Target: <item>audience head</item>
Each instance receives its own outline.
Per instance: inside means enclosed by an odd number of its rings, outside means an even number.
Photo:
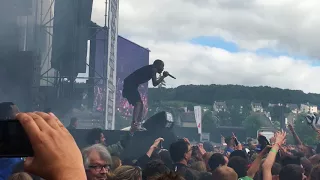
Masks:
[[[309,158],[313,166],[320,164],[320,154],[316,154],[318,155],[315,155]]]
[[[273,180],[279,180],[279,176],[282,166],[278,163],[274,163],[272,167],[271,172]]]
[[[303,180],[304,176],[303,174],[303,170],[301,166],[294,164],[290,164],[285,166],[281,169],[279,176],[279,179],[282,180]]]
[[[167,167],[171,169],[173,165],[172,159],[171,158],[170,153],[169,151],[165,149],[161,149],[158,153],[160,157],[160,158]]]
[[[170,173],[165,173],[158,176],[152,177],[153,178],[148,178],[148,180],[185,180],[183,177],[173,172],[168,172]]]
[[[233,157],[241,157],[247,160],[248,160],[248,157],[247,153],[241,150],[236,150],[232,152],[229,157],[231,159]]]
[[[236,172],[231,168],[227,166],[221,166],[217,168],[212,172],[212,179],[221,180],[238,180],[238,176]]]
[[[74,127],[77,127],[78,125],[78,119],[76,117],[72,117],[70,120],[70,125]]]
[[[221,155],[223,154],[218,153],[214,153],[210,158],[208,162],[208,164],[210,168],[211,171],[213,171],[217,168],[219,167],[227,164],[225,156]]]
[[[141,169],[140,167],[128,166],[120,166],[120,167],[116,169],[113,173],[113,180],[142,180],[142,174]]]
[[[106,140],[104,135],[102,129],[98,128],[94,128],[92,129],[88,132],[87,139],[87,143],[90,145],[97,144],[101,143],[99,144],[105,144],[105,140]]]
[[[7,179],[9,180],[33,180],[31,176],[28,174],[24,172],[18,172],[20,173],[16,173],[12,175]]]
[[[206,152],[212,152],[214,149],[212,144],[210,143],[212,142],[204,142],[203,144],[203,148],[204,148]]]
[[[308,180],[320,180],[320,165],[318,165],[314,167],[311,172],[309,176],[308,175]]]
[[[117,156],[113,156],[111,157],[112,159],[112,164],[111,169],[112,171],[121,166],[122,164],[122,163],[121,159]]]
[[[234,169],[240,179],[241,178],[247,176],[248,165],[248,161],[245,159],[241,157],[237,156],[234,157],[229,160],[228,166]]]
[[[285,166],[291,164],[301,165],[301,162],[300,157],[288,155],[286,156],[284,156],[281,160],[282,167],[283,166]]]
[[[301,163],[304,170],[304,174],[307,176],[309,176],[311,172],[312,168],[312,165],[310,160],[305,157],[301,158]]]
[[[144,178],[142,179],[144,179],[151,177],[158,176],[162,174],[170,172],[170,169],[167,167],[166,166],[161,160],[153,160],[153,161],[148,162],[142,173],[142,174]]]
[[[191,156],[194,161],[202,161],[203,160],[202,155],[198,146],[192,146],[192,152]]]
[[[192,148],[190,144],[183,140],[179,140],[171,144],[169,149],[170,155],[174,163],[182,162],[186,163],[190,160],[192,153]]]
[[[229,146],[235,146],[235,143],[233,138],[231,137],[226,137],[225,139],[225,143]]]
[[[95,144],[84,149],[82,153],[83,157],[84,164],[88,180],[103,179],[107,179],[107,176],[110,170],[112,164],[112,160],[110,154],[106,148],[106,147],[100,144]]]
[[[191,168],[200,172],[206,172],[207,171],[206,166],[206,164],[202,161],[195,161],[197,162],[193,162],[191,165]]]

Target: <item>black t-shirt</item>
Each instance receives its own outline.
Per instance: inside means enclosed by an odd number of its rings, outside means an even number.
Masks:
[[[124,80],[124,86],[128,87],[137,87],[141,84],[148,82],[151,78],[152,80],[153,69],[152,71],[153,67],[152,65],[149,65],[142,67],[138,69],[132,73],[127,77]]]

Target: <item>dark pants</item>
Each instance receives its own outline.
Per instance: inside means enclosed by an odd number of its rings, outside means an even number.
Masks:
[[[142,103],[141,97],[139,91],[138,92],[138,87],[126,85],[124,84],[122,95],[123,97],[127,99],[130,104],[134,106],[139,102]]]

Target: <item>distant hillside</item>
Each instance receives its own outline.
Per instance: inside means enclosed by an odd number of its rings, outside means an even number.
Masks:
[[[267,86],[254,87],[250,87],[238,85],[185,85],[175,88],[149,88],[149,103],[153,104],[160,101],[175,101],[190,102],[198,104],[208,105],[212,105],[214,101],[224,101],[228,102],[232,104],[248,104],[252,102],[260,102],[265,107],[270,103],[280,103],[287,104],[285,103],[299,104],[308,103],[315,105],[320,106],[320,94],[316,94],[310,93],[307,94],[302,91],[267,87]]]

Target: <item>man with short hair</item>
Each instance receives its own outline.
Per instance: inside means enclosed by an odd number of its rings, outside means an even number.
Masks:
[[[235,142],[233,138],[231,137],[227,137],[226,139],[225,137],[225,142],[227,145],[226,149],[225,147],[224,155],[228,157],[229,157],[229,156],[234,150]]]
[[[123,151],[124,149],[131,139],[131,135],[128,133],[125,135],[121,137],[120,141],[117,142],[117,143],[109,145],[106,144],[106,139],[102,129],[98,128],[93,128],[88,132],[87,139],[87,144],[90,145],[97,144],[101,144],[105,146],[110,153],[110,154],[119,156]]]
[[[300,165],[293,164],[289,164],[289,165],[284,166],[281,170],[279,174],[279,179],[282,180],[301,180],[306,179],[306,178],[304,174],[303,169]]]
[[[174,169],[172,169],[187,180],[199,179],[201,174],[199,172],[188,167],[188,162],[191,158],[192,152],[192,147],[190,143],[188,141],[184,140],[178,140],[170,145],[169,151],[173,162],[174,162]]]
[[[70,120],[70,123],[67,129],[70,131],[71,130],[77,129],[78,123],[78,119],[76,117],[72,117]]]
[[[112,164],[112,161],[111,156],[109,152],[103,145],[99,144],[96,144],[83,149],[82,154],[85,168],[87,177],[88,180],[95,180],[99,179],[100,180],[104,180],[108,179],[108,174]]]
[[[132,73],[127,77],[124,79],[123,90],[122,94],[124,98],[126,98],[130,104],[134,106],[133,114],[133,118],[131,128],[134,129],[140,130],[144,130],[141,126],[142,121],[143,109],[143,103],[139,92],[138,89],[140,85],[146,83],[151,79],[152,81],[153,86],[157,86],[163,82],[165,77],[169,76],[168,72],[164,71],[164,63],[163,61],[158,59],[159,60],[155,60],[153,64],[142,67],[138,69]],[[163,72],[163,73],[158,80],[156,75],[157,73],[161,74]]]

